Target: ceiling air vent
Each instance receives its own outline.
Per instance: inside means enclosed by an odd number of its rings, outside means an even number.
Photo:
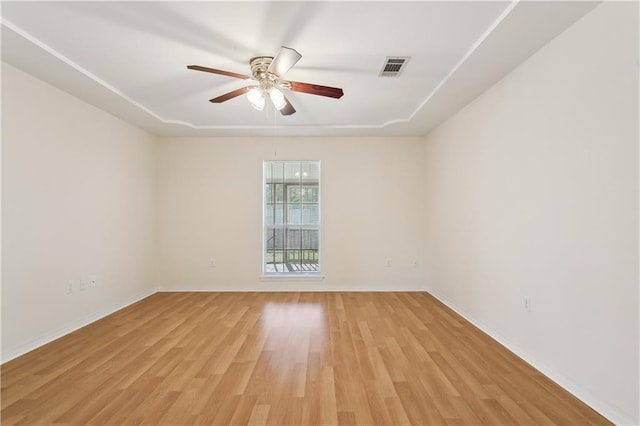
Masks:
[[[379,75],[381,77],[398,77],[409,59],[409,57],[387,57],[381,71]]]

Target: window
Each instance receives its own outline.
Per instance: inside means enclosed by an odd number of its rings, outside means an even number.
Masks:
[[[263,167],[264,184],[263,203],[263,274],[268,275],[284,275],[303,274],[318,275],[320,271],[320,161],[265,161]]]

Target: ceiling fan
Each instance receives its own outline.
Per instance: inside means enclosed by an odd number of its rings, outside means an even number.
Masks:
[[[253,84],[227,93],[209,100],[213,103],[221,103],[246,93],[248,99],[252,106],[258,110],[263,110],[268,96],[274,106],[284,115],[290,115],[297,112],[282,91],[288,90],[339,99],[343,96],[343,90],[338,88],[285,80],[281,77],[294,66],[302,57],[296,50],[282,46],[275,57],[267,56],[254,57],[250,60],[251,76],[195,65],[188,65],[188,69],[223,75],[241,79],[253,82]]]

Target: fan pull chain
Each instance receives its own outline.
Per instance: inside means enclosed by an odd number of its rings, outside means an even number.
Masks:
[[[274,150],[274,158],[277,158],[277,119],[278,115],[275,107],[273,107],[273,116],[274,114],[273,123],[273,130]]]

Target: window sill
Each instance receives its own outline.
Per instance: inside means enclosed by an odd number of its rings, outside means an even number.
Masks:
[[[266,275],[262,275],[259,277],[261,282],[262,281],[274,282],[278,281],[282,282],[295,281],[321,281],[324,279],[324,275],[312,274],[268,274]]]

